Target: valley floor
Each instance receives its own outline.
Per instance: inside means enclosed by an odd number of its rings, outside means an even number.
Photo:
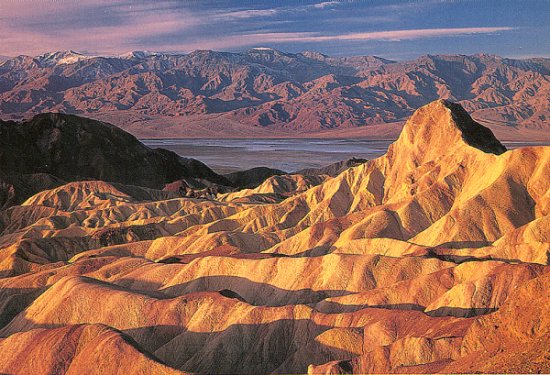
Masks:
[[[344,160],[355,158],[371,160],[379,157],[386,153],[389,145],[396,140],[375,140],[360,138],[291,138],[275,139],[271,138],[241,139],[220,139],[216,138],[196,139],[183,139],[145,139],[141,142],[152,148],[161,147],[174,152],[183,157],[191,157],[202,161],[218,173],[222,174],[245,170],[260,166],[277,169],[290,173],[309,168],[320,168]],[[510,150],[523,147],[544,146],[550,146],[550,139],[548,142],[540,141],[520,141],[502,142]]]

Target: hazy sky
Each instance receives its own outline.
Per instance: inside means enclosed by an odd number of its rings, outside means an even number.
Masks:
[[[69,49],[90,53],[117,54],[135,50],[145,50],[171,52],[187,52],[197,49],[237,51],[255,47],[271,47],[290,52],[313,50],[332,55],[375,55],[400,60],[413,58],[423,54],[452,53],[472,54],[482,52],[512,57],[550,56],[550,0],[492,0],[360,1],[217,1],[199,0],[177,1],[81,0],[0,0],[0,55],[14,56],[21,54],[37,55],[48,51]]]

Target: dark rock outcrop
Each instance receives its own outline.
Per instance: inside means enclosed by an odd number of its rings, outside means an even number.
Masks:
[[[94,179],[161,189],[165,184],[181,178],[201,178],[220,184],[228,184],[228,181],[197,160],[182,158],[170,151],[162,149],[150,149],[137,140],[134,136],[110,124],[76,116],[56,113],[48,113],[35,116],[32,120],[17,123],[13,122],[0,122],[0,176],[7,175],[47,173],[67,181],[74,181]]]
[[[223,176],[230,181],[232,186],[243,188],[254,188],[258,186],[269,177],[277,175],[282,175],[287,173],[281,170],[264,167],[257,167],[242,171],[234,172]]]
[[[348,168],[357,166],[368,161],[366,159],[356,158],[352,158],[350,159],[341,161],[319,168],[309,168],[300,170],[294,173],[296,174],[307,175],[328,175],[332,177],[336,176]]]

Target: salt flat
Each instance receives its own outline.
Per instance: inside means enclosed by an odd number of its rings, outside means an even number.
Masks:
[[[360,138],[352,139],[348,138],[330,139],[314,138],[306,139],[302,138],[276,139],[261,138],[255,139],[217,139],[211,138],[189,139],[165,138],[163,139],[142,139],[143,143],[152,148],[164,148],[175,152],[181,156],[194,158],[200,160],[219,173],[229,173],[261,166],[278,169],[288,172],[292,172],[307,168],[317,168],[343,160],[352,158],[373,159],[383,155],[393,140],[376,140]],[[549,145],[549,142],[501,142],[509,149],[531,146]]]

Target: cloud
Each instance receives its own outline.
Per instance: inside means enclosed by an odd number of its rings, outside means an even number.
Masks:
[[[376,5],[371,7],[371,11],[394,12],[408,12],[416,10],[429,8],[432,7],[455,3],[457,0],[425,0],[419,1],[417,0],[415,1],[395,2],[393,3],[389,1],[380,5]],[[463,1],[465,0],[458,0]]]
[[[362,26],[372,28],[374,24],[396,24],[397,10],[402,4],[384,4],[387,8],[374,12],[380,6],[364,7],[345,7],[340,5],[353,3],[345,1],[321,1],[305,3],[300,2],[279,6],[279,2],[273,1],[263,9],[243,8],[239,2],[200,2],[185,2],[170,0],[147,1],[143,0],[94,0],[84,1],[62,0],[28,0],[0,1],[0,34],[2,38],[0,45],[0,54],[14,56],[22,53],[35,55],[50,51],[70,49],[95,53],[116,54],[134,50],[147,50],[185,52],[197,49],[211,49],[232,50],[244,47],[286,44],[316,43],[336,46],[340,42],[379,40],[386,41],[395,41],[478,34],[487,34],[514,29],[510,27],[420,28],[404,30],[358,32]],[[443,0],[426,0],[430,4],[440,4]]]
[[[418,39],[426,38],[456,36],[472,34],[485,34],[512,30],[515,28],[509,27],[471,27],[467,28],[446,28],[424,29],[398,30],[343,34],[339,35],[322,36],[297,36],[297,40],[307,42],[316,41],[320,42],[325,41],[352,40],[379,40],[394,41]]]
[[[21,0],[16,2],[0,2],[0,33],[2,40],[0,47],[0,53],[14,56],[22,53],[34,55],[49,51],[69,49],[102,53],[118,53],[141,48],[145,40],[148,48],[155,48],[147,40],[173,34],[182,34],[203,24],[204,20],[185,8],[176,8],[173,1],[156,1],[152,3],[141,3],[134,1],[110,1],[98,0],[87,2],[62,1],[32,2],[28,0]]]
[[[181,50],[186,51],[203,48],[212,49],[221,49],[236,48],[257,45],[265,45],[283,43],[331,42],[336,41],[395,41],[419,39],[439,37],[446,37],[477,34],[488,34],[503,31],[515,30],[511,27],[471,27],[469,28],[448,28],[426,29],[396,30],[383,31],[359,33],[351,33],[335,35],[321,35],[318,33],[309,32],[277,33],[257,33],[228,36],[211,40],[206,40],[175,46]],[[173,48],[174,46],[165,45],[165,49]]]
[[[310,5],[288,6],[282,6],[277,8],[261,9],[249,9],[230,11],[223,11],[215,12],[211,15],[205,14],[206,18],[216,19],[229,21],[234,20],[242,20],[254,18],[271,17],[277,15],[287,15],[299,12],[305,12],[310,11],[313,9],[318,9],[320,10],[332,7],[341,3],[341,1],[327,1]]]
[[[244,10],[225,12],[217,12],[210,18],[214,18],[224,20],[239,20],[252,18],[259,17],[267,17],[276,15],[279,11],[276,9],[248,9]]]
[[[395,41],[478,34],[487,34],[515,29],[511,27],[482,27],[396,30],[330,35],[324,35],[312,32],[293,32],[251,33],[212,38],[194,39],[188,42],[154,42],[137,44],[136,40],[151,34],[169,32],[181,26],[181,20],[175,19],[144,19],[147,28],[143,28],[113,26],[88,29],[83,35],[69,30],[61,35],[58,32],[55,36],[33,33],[13,37],[7,36],[4,41],[4,45],[21,47],[21,36],[29,45],[23,45],[24,48],[32,48],[36,46],[48,46],[47,50],[67,49],[88,50],[92,52],[99,52],[92,47],[101,44],[103,53],[118,53],[135,49],[142,49],[162,51],[187,52],[198,49],[216,49],[220,50],[235,49],[250,46],[267,45],[287,43],[312,43],[358,41]],[[124,38],[113,38],[113,36],[123,32]]]
[[[321,9],[334,6],[339,4],[339,2],[337,1],[326,1],[324,2],[318,3],[313,5],[314,8]]]

